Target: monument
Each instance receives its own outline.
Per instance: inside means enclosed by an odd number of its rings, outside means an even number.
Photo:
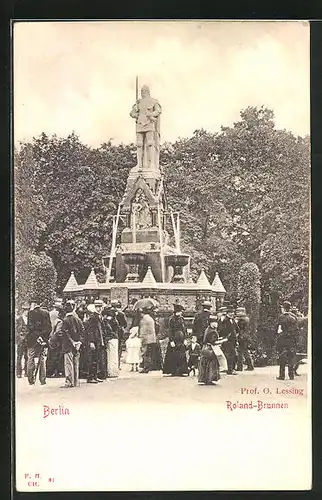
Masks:
[[[135,122],[137,153],[137,164],[130,170],[124,195],[119,204],[117,212],[113,219],[113,232],[110,253],[103,258],[103,263],[106,273],[105,283],[98,283],[93,268],[85,284],[78,284],[72,272],[64,290],[64,295],[85,297],[89,295],[102,298],[107,302],[115,298],[121,300],[123,308],[129,308],[138,298],[152,296],[160,303],[160,313],[167,314],[173,310],[173,303],[177,302],[185,307],[186,314],[195,312],[202,300],[211,299],[214,311],[224,301],[225,291],[217,272],[211,284],[204,271],[200,269],[200,275],[195,283],[190,276],[190,255],[181,252],[180,241],[180,215],[169,208],[167,203],[164,173],[159,163],[160,141],[160,125],[162,110],[160,103],[151,97],[149,88],[144,84],[141,89],[141,98],[138,98],[138,80],[136,80],[136,100],[129,114]],[[172,230],[170,235],[167,229],[168,225]],[[119,228],[122,220],[123,230]],[[116,236],[120,236],[118,245]]]

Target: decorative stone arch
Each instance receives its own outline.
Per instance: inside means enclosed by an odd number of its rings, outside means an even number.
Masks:
[[[145,195],[148,203],[151,208],[156,208],[158,203],[156,198],[153,194],[151,190],[146,182],[142,176],[139,176],[133,184],[128,190],[123,200],[123,210],[130,210],[132,201],[135,197],[137,190],[141,189]]]

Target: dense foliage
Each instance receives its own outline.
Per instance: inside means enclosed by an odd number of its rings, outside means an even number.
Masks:
[[[260,273],[257,265],[253,263],[245,263],[241,268],[238,275],[238,285],[237,289],[238,297],[238,303],[242,304],[245,307],[250,319],[249,327],[252,337],[254,337],[257,331],[259,318],[261,295],[261,288]]]
[[[261,300],[265,310],[274,311],[279,299],[289,299],[303,309],[308,304],[309,244],[309,138],[295,137],[291,132],[275,129],[273,112],[265,108],[249,107],[241,112],[239,121],[215,134],[202,130],[196,130],[192,137],[180,139],[174,143],[162,144],[161,161],[165,174],[169,206],[181,212],[182,249],[192,254],[192,271],[195,277],[203,267],[211,280],[217,270],[228,292],[228,300],[238,300],[238,278],[241,267],[247,263],[256,263],[261,277]],[[16,246],[16,267],[18,276],[22,268],[18,256],[28,250],[37,255],[44,251],[52,260],[57,272],[58,292],[62,290],[72,269],[80,283],[84,281],[93,265],[98,273],[102,270],[102,258],[110,251],[112,220],[123,194],[129,169],[135,165],[135,148],[133,144],[116,146],[109,142],[95,149],[83,144],[74,133],[66,138],[49,137],[43,134],[31,142],[21,144],[16,154],[15,172]],[[264,313],[261,324],[266,321]]]

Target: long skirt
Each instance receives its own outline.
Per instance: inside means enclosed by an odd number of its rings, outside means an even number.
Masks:
[[[176,344],[173,348],[169,341],[166,353],[163,366],[163,373],[168,374],[181,376],[188,373],[188,367],[186,353],[185,344]]]
[[[218,381],[220,378],[219,368],[219,364],[216,356],[211,348],[207,347],[203,347],[200,358],[199,363],[198,378],[198,382],[207,384],[208,385],[215,381]]]
[[[118,377],[119,373],[118,349],[118,339],[112,339],[107,342],[107,376],[110,378],[114,377]]]
[[[158,342],[152,344],[151,347],[151,371],[157,371],[162,370],[162,366],[163,366],[161,349],[159,341],[156,341]]]

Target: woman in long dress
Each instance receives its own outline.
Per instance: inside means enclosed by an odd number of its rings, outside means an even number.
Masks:
[[[201,352],[199,364],[198,377],[198,382],[203,383],[207,385],[216,385],[213,383],[220,379],[219,364],[215,353],[213,349],[217,342],[219,338],[217,327],[217,318],[211,314],[209,318],[210,323],[205,332],[203,340],[203,346]]]
[[[106,349],[107,363],[107,378],[113,378],[118,377],[119,373],[118,343],[118,335],[115,326],[115,322],[113,319],[113,310],[110,308],[105,308],[102,313],[103,319],[104,332]]]
[[[169,340],[165,356],[163,367],[163,374],[170,374],[173,376],[181,376],[188,375],[188,368],[185,343],[186,329],[182,315],[183,306],[174,303],[174,313],[169,320]]]

